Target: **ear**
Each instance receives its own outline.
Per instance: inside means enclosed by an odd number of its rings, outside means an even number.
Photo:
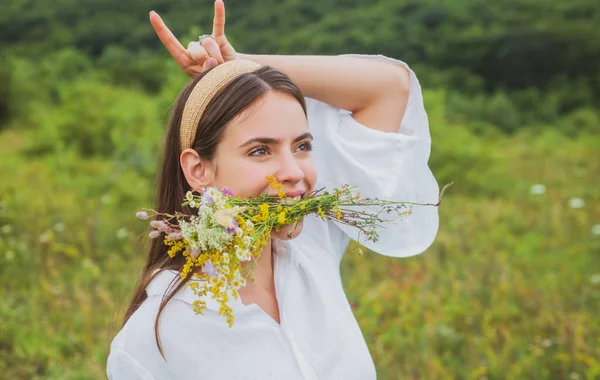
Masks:
[[[208,187],[214,182],[214,169],[212,163],[199,157],[198,153],[192,149],[188,148],[183,151],[180,156],[180,162],[185,178],[192,189],[199,190],[204,187]]]

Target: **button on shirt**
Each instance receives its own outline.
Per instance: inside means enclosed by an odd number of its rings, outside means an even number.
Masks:
[[[160,337],[166,360],[160,354],[155,340],[154,323],[163,294],[169,290],[178,272],[162,270],[146,289],[148,297],[131,317],[112,342],[107,365],[108,378],[113,380],[160,379],[282,379],[290,380],[376,379],[376,370],[371,356],[343,289],[340,274],[340,262],[350,240],[358,238],[359,230],[311,215],[305,218],[303,230],[297,238],[289,241],[274,241],[274,274],[276,295],[280,313],[280,324],[255,304],[244,305],[240,300],[232,302],[235,319],[233,327],[229,328],[224,318],[218,315],[218,303],[206,295],[207,308],[202,315],[194,314],[192,303],[197,298],[187,286],[177,293],[164,309],[159,322]],[[306,97],[309,128],[314,137],[313,155],[318,177],[316,188],[326,187],[331,189],[346,184],[357,186],[363,197],[377,197],[382,199],[426,203],[437,203],[439,188],[427,164],[431,140],[419,82],[410,68],[410,92],[406,111],[397,133],[381,132],[359,124],[349,112]],[[361,237],[361,243],[378,254],[396,257],[405,257],[421,253],[432,244],[438,229],[437,207],[415,207],[411,216],[401,218],[379,230],[379,239],[375,244]],[[363,58],[385,60],[408,68],[405,63],[382,56],[351,55]]]

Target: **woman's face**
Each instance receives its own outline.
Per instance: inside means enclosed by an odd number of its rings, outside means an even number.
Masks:
[[[255,104],[229,123],[222,139],[217,148],[215,158],[209,165],[210,185],[220,189],[227,187],[233,191],[234,196],[241,198],[269,194],[277,197],[277,191],[270,188],[266,176],[271,175],[275,177],[289,197],[302,196],[314,190],[316,174],[311,154],[312,144],[312,137],[309,132],[308,123],[302,108],[295,98],[284,93],[269,91]],[[273,231],[272,236],[279,239],[288,239],[290,231],[294,237],[301,233],[302,223],[295,228],[287,225],[278,232]]]

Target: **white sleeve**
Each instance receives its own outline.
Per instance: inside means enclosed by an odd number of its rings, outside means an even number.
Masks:
[[[134,359],[131,355],[124,350],[119,348],[111,349],[107,362],[107,375],[109,380],[155,380],[153,376],[148,371],[142,367],[140,363]]]
[[[306,98],[309,127],[314,137],[313,155],[318,176],[316,188],[325,187],[331,189],[347,184],[357,187],[363,197],[375,197],[386,200],[425,203],[438,203],[439,187],[428,165],[431,143],[427,115],[424,108],[420,85],[414,73],[404,62],[382,56],[351,55],[387,61],[406,67],[410,73],[410,89],[407,107],[397,133],[384,132],[369,128],[356,121],[349,112],[310,98]],[[378,229],[379,240],[375,243],[366,240],[364,235],[360,235],[360,242],[373,251],[387,256],[404,257],[422,253],[432,244],[437,233],[439,223],[437,206],[414,206],[412,215],[400,218]],[[358,238],[358,228],[336,223],[334,224],[353,240]],[[332,244],[341,241],[334,231],[330,231]],[[345,249],[345,245],[336,252],[340,260]]]

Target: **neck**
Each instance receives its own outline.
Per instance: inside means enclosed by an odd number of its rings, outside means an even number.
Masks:
[[[264,246],[260,255],[256,261],[255,265],[250,275],[246,280],[246,286],[239,291],[248,292],[274,292],[274,273],[273,260],[272,239],[269,239],[268,243]],[[244,262],[241,264],[244,269],[249,266],[251,262]],[[254,281],[251,280],[252,276],[254,277]]]

